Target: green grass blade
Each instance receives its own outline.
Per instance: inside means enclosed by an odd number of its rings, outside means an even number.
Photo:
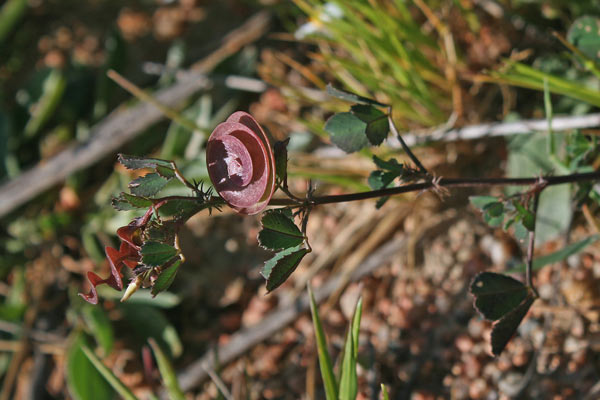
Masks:
[[[29,1],[27,0],[7,0],[4,4],[0,10],[0,44],[2,43],[21,19],[25,13],[27,9]]]
[[[349,327],[344,348],[344,351],[342,363],[342,369],[339,388],[339,398],[343,400],[355,400],[358,390],[358,379],[356,370],[360,321],[362,314],[362,297],[358,300],[354,315]]]
[[[381,391],[383,400],[389,400],[389,394],[385,385],[382,382],[381,387]]]
[[[149,338],[148,340],[156,359],[160,374],[170,398],[176,400],[184,400],[185,396],[179,385],[175,371],[168,357],[153,338]]]
[[[107,381],[119,395],[122,398],[126,400],[137,400],[137,398],[130,390],[127,386],[116,377],[110,369],[105,366],[102,362],[88,346],[82,344],[81,349],[86,356],[98,371]]]
[[[330,356],[327,349],[327,341],[318,312],[318,310],[311,287],[309,284],[308,289],[310,301],[310,306],[314,327],[321,373],[324,385],[327,400],[337,400],[338,396],[337,385]]]

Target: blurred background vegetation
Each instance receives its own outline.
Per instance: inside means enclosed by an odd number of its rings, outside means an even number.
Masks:
[[[347,157],[332,149],[323,127],[328,116],[349,106],[324,94],[326,83],[393,105],[393,117],[401,130],[425,134],[439,127],[461,127],[477,123],[593,113],[600,104],[600,80],[594,63],[600,54],[583,48],[583,58],[562,45],[553,32],[567,38],[573,23],[582,16],[600,17],[600,4],[595,0],[356,0],[348,1],[154,0],[118,1],[70,0],[5,0],[0,6],[0,185],[0,194],[9,199],[18,188],[8,186],[32,168],[41,168],[67,149],[93,140],[94,126],[139,103],[105,75],[111,68],[152,93],[171,87],[190,73],[204,74],[212,84],[173,105],[199,128],[192,132],[185,126],[165,119],[137,132],[128,143],[81,167],[53,187],[17,203],[0,217],[0,398],[116,399],[114,375],[140,398],[151,398],[167,388],[172,398],[184,396],[173,382],[173,368],[179,371],[244,326],[250,326],[284,302],[284,295],[265,296],[257,270],[266,255],[256,246],[257,220],[225,213],[217,219],[202,214],[189,223],[181,241],[187,260],[170,291],[152,300],[143,292],[122,305],[119,292],[100,290],[102,304],[95,307],[83,302],[76,293],[88,290],[84,277],[91,270],[106,276],[108,269],[103,247],[116,244],[115,231],[136,216],[135,212],[117,212],[110,207],[111,197],[126,189],[133,174],[116,165],[116,152],[175,159],[188,179],[207,180],[203,148],[206,136],[235,109],[249,110],[277,139],[291,137],[290,175],[294,191],[306,190],[305,177],[319,182],[319,190],[333,192],[367,189],[371,150]],[[440,353],[424,356],[402,335],[382,339],[389,357],[368,336],[359,392],[364,398],[378,396],[370,381],[386,383],[393,398],[498,398],[505,376],[525,373],[527,365],[512,357],[496,372],[469,374],[466,370],[497,362],[478,353],[469,359],[473,346],[483,341],[481,332],[475,333],[466,293],[452,307],[461,310],[453,329],[435,348]],[[598,169],[597,129],[564,133],[549,132],[418,147],[416,151],[426,165],[446,176],[530,176],[545,172],[565,173]],[[324,398],[315,370],[314,341],[300,320],[291,333],[272,339],[222,375],[236,398]],[[560,187],[548,192],[540,207],[546,249],[551,250],[569,240],[598,232],[598,189],[590,185],[580,188]],[[342,228],[364,209],[352,205],[319,209],[314,219],[324,227],[315,250],[338,255],[332,260],[306,259],[337,268],[354,253],[333,243]],[[581,378],[580,386],[559,382],[547,390],[543,379],[534,382],[530,396],[550,390],[563,398],[589,393],[598,377],[597,353],[591,348],[582,362],[572,360],[573,351],[562,354],[561,371]],[[408,198],[387,204],[378,217],[401,209],[438,217],[454,207],[466,207],[466,193],[443,205],[430,199]],[[575,281],[597,282],[600,256],[597,247],[586,253],[587,275],[568,275]],[[519,244],[492,229],[479,227],[477,240],[490,236],[507,252],[519,255]],[[242,30],[240,40],[227,36],[259,12],[268,23],[259,26],[256,38]],[[340,310],[324,322],[334,328],[334,344],[338,352],[346,322]],[[377,319],[385,300],[366,295],[362,319]],[[188,398],[213,398],[219,395],[211,382],[188,389]],[[435,279],[401,281],[394,275],[393,281],[412,286],[407,292],[440,288]],[[403,220],[395,229],[409,234],[418,232],[418,222],[397,211]],[[419,336],[418,313],[408,317],[407,337]],[[365,291],[392,290],[377,278],[368,284]],[[399,151],[386,145],[371,151],[383,157]],[[483,269],[496,262],[488,247],[484,256]],[[599,320],[585,317],[583,330],[596,328]],[[454,278],[466,285],[475,271],[471,270]],[[529,341],[522,351],[529,361],[534,351]],[[105,371],[93,362],[94,353],[110,368]],[[327,269],[316,276],[321,282],[334,273]],[[425,253],[406,264],[419,266]],[[596,285],[590,294],[592,303],[598,299]],[[403,305],[393,292],[387,300]],[[402,293],[403,302],[419,302]],[[291,285],[281,293],[298,293]],[[391,321],[388,329],[401,330]]]

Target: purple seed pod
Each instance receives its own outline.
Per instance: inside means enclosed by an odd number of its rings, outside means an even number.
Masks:
[[[207,166],[210,179],[215,189],[228,205],[239,213],[249,215],[261,212],[267,205],[273,194],[275,187],[275,166],[274,155],[267,136],[256,120],[246,112],[239,111],[232,114],[226,121],[218,125],[209,137],[206,152]]]

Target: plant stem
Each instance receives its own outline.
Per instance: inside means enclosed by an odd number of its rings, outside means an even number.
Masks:
[[[300,205],[297,200],[286,198],[280,198],[270,199],[269,206],[280,206],[303,207],[363,200],[382,197],[443,187],[444,188],[482,187],[501,186],[526,186],[540,183],[540,177],[532,177],[528,178],[441,178],[435,182],[430,181],[377,190],[337,195],[314,197],[306,200]],[[578,173],[567,175],[543,177],[545,186],[550,186],[571,183],[600,180],[600,171],[584,173]],[[202,199],[192,196],[168,196],[151,200],[156,204],[173,200],[202,201]],[[219,196],[213,196],[208,202],[215,206],[225,204]]]
[[[533,257],[535,244],[535,230],[537,218],[537,211],[541,190],[536,192],[534,197],[533,208],[534,219],[533,228],[529,233],[529,239],[527,255],[526,276],[526,282],[529,287],[533,292],[536,298],[539,297],[532,280],[533,261]]]
[[[428,174],[428,171],[410,149],[403,139],[401,135],[398,131],[393,121],[391,113],[393,113],[390,106],[388,117],[389,126],[393,134],[397,137],[400,142],[403,149],[418,168],[422,173]]]

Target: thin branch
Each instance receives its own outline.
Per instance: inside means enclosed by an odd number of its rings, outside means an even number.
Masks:
[[[422,173],[428,174],[428,171],[410,149],[403,139],[401,135],[398,131],[392,118],[391,113],[391,108],[390,106],[388,117],[389,126],[392,132],[399,141],[403,149],[419,169]]]
[[[537,212],[540,194],[543,187],[542,189],[536,192],[534,196],[532,213],[534,214],[534,221],[532,229],[529,233],[529,239],[527,255],[526,276],[526,282],[533,292],[536,298],[539,297],[538,293],[533,283],[532,270],[533,272],[533,259],[535,243],[535,229],[537,217]]]
[[[300,205],[296,200],[288,198],[274,198],[270,200],[269,206],[304,207],[329,204],[364,200],[420,191],[436,188],[454,188],[477,187],[506,186],[527,186],[539,183],[540,177],[532,177],[530,178],[441,178],[434,181],[403,185],[396,187],[370,191],[345,194],[311,197]],[[544,177],[544,182],[549,186],[571,183],[600,180],[600,171],[584,173],[579,173],[567,175]],[[186,196],[168,196],[151,200],[156,204],[173,200],[196,201],[204,201],[198,197]],[[220,205],[224,204],[220,197],[214,196],[207,201],[212,205]]]

